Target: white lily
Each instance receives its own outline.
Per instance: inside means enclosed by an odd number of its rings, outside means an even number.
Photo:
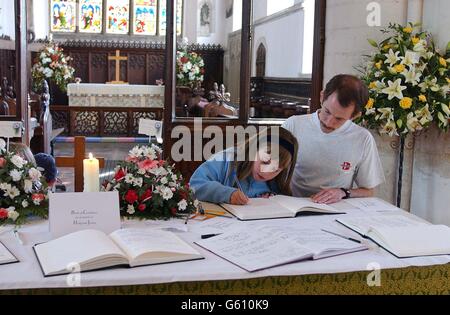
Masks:
[[[414,46],[413,50],[414,52],[425,53],[426,51],[426,42],[425,40],[421,40]]]
[[[384,54],[387,58],[384,62],[384,63],[388,63],[391,67],[396,64],[400,60],[398,56],[400,52],[398,51],[397,51],[394,53],[392,49],[390,49],[388,54]]]
[[[427,77],[424,82],[423,82],[418,86],[421,88],[421,92],[424,93],[428,90],[426,89],[430,89],[434,92],[438,92],[440,89],[439,85],[437,83],[437,78],[429,79],[431,78]]]
[[[417,130],[422,130],[422,127],[418,119],[414,114],[413,112],[412,112],[407,115],[407,128],[412,132],[416,131]]]
[[[450,116],[450,111],[449,106],[445,105],[447,104],[441,103],[440,102],[442,110],[447,116],[448,119]]]
[[[395,122],[392,120],[390,120],[384,125],[380,131],[381,134],[387,134],[392,137],[392,136],[397,135],[398,135]]]
[[[408,66],[412,66],[417,64],[418,62],[419,64],[420,57],[418,54],[412,51],[408,51],[404,54],[406,55],[399,58],[403,61],[400,63]]]
[[[440,125],[444,127],[447,127],[449,122],[447,117],[447,120],[442,113],[443,112],[438,112],[438,118],[440,121]]]
[[[381,108],[377,110],[382,114],[379,118],[380,119],[394,120],[393,119],[393,113],[391,108]]]
[[[376,110],[375,108],[371,108],[367,110],[366,109],[365,115],[371,115],[375,114]]]
[[[433,120],[433,117],[430,111],[429,110],[429,105],[427,104],[420,109],[415,111],[416,116],[420,118],[421,118],[421,122],[423,125],[422,121],[424,121],[428,122]]]
[[[441,94],[445,97],[450,91],[450,85],[443,85],[441,89]]]
[[[401,92],[407,88],[407,87],[401,85],[401,79],[398,79],[394,82],[393,82],[389,80],[388,83],[388,87],[382,90],[382,93],[387,94],[388,94],[388,100],[391,100],[396,97],[400,100],[403,98],[403,93]]]
[[[414,66],[411,66],[409,70],[405,70],[402,74],[405,78],[405,83],[410,83],[414,86],[416,86],[420,80],[420,79],[422,75],[420,72],[417,72]]]

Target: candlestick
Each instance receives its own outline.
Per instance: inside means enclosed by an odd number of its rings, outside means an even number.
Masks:
[[[83,162],[84,185],[84,192],[99,192],[99,161],[93,157],[92,153],[89,153],[89,159],[84,159]]]

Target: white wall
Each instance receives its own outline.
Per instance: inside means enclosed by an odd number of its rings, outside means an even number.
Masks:
[[[34,22],[34,31],[37,39],[42,39],[46,38],[49,34],[49,16],[48,12],[49,4],[49,0],[33,0],[33,7],[32,18]]]
[[[253,20],[255,21],[267,16],[267,4],[268,0],[256,0],[258,1],[254,1],[253,8]]]
[[[184,0],[183,25],[183,36],[188,38],[190,44],[191,43],[196,43],[197,41],[197,0]]]
[[[0,0],[0,35],[5,35],[10,36],[13,40],[15,37],[14,6],[14,1],[12,0]]]
[[[377,41],[385,37],[379,30],[385,27],[391,22],[406,23],[407,0],[378,0],[381,10],[381,27],[369,27],[366,20],[369,12],[366,9],[367,5],[375,1],[365,0],[327,0],[326,23],[324,81],[326,82],[334,75],[340,73],[351,73],[358,74],[354,68],[362,62],[361,55],[371,53],[373,47],[368,44],[367,38],[371,38]]]
[[[210,36],[198,36],[197,39],[198,43],[203,44],[219,44],[223,46],[221,47],[226,47],[226,42],[227,34],[225,31],[225,2],[222,0],[211,0],[213,7],[214,20],[213,24],[213,33],[210,34]],[[197,9],[197,21],[199,17]],[[200,0],[198,1],[200,4]]]
[[[450,1],[446,0],[425,0],[423,6],[423,29],[428,31],[432,33],[436,44],[441,50],[443,52],[444,52],[448,42],[450,41]]]
[[[303,2],[304,12],[304,28],[303,35],[304,33],[303,44],[303,51],[302,70],[302,74],[311,74],[312,72],[313,51],[314,37],[314,32],[315,10],[315,0],[306,0]],[[300,0],[297,2],[301,2]]]
[[[450,156],[450,133],[444,134],[440,134],[436,127],[418,137],[415,146],[411,207],[411,212],[435,223],[445,224],[450,225]],[[446,0],[425,0],[423,7],[423,30],[431,32],[435,41],[437,46],[443,52],[445,51],[447,44],[450,40],[450,1]]]
[[[257,49],[261,42],[265,43],[267,51],[266,60],[266,76],[271,77],[290,77],[292,78],[301,76],[302,72],[303,38],[304,12],[301,10],[297,10],[287,15],[269,21],[255,27],[253,36],[254,40],[253,54],[252,59],[252,75],[256,75],[255,65]]]

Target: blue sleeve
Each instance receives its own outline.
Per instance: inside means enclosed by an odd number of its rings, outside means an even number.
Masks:
[[[225,161],[209,160],[205,162],[195,171],[190,180],[190,186],[193,190],[196,198],[201,201],[205,201],[215,203],[229,203],[231,194],[238,189],[229,186],[229,182],[227,179],[227,174],[229,162]]]

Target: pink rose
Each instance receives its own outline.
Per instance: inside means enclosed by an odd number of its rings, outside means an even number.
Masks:
[[[158,161],[150,160],[145,160],[138,163],[138,165],[139,169],[143,169],[147,171],[154,168],[158,167]]]
[[[0,157],[0,168],[3,168],[6,164],[6,159],[5,159],[2,157]]]
[[[40,193],[34,193],[36,194],[32,194],[32,199],[35,204],[37,203],[38,204],[45,199],[45,195]]]

